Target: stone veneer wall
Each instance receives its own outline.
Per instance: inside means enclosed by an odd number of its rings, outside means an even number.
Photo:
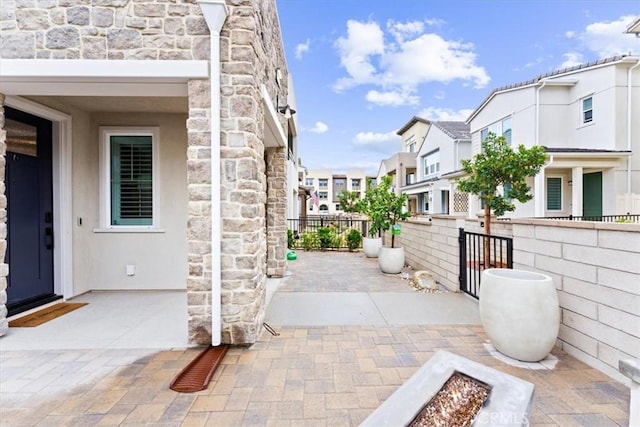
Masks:
[[[287,149],[283,147],[267,149],[266,157],[267,161],[267,276],[281,277],[285,274],[287,265],[286,257],[287,245],[287,207],[286,200],[289,195],[287,193]]]
[[[7,235],[7,226],[6,222],[7,218],[7,200],[5,190],[6,189],[4,181],[6,160],[6,132],[4,129],[5,118],[4,111],[4,95],[0,93],[0,188],[0,255],[2,262],[0,265],[0,336],[4,335],[8,330],[7,311],[6,305],[7,299],[7,282],[8,266],[5,261],[7,243],[6,239]]]
[[[557,289],[562,313],[558,345],[568,353],[620,381],[625,381],[618,371],[619,359],[640,357],[640,258],[640,225],[607,223],[524,219],[491,222],[495,234],[513,238],[514,252],[514,268],[537,271],[552,276]],[[466,231],[482,232],[479,221],[447,216],[434,216],[431,223],[425,220],[412,220],[402,223],[402,234],[397,237],[397,243],[405,248],[407,264],[416,269],[426,269],[434,272],[438,281],[451,290],[459,289],[458,227],[463,227]]]
[[[115,59],[166,60],[209,60],[209,32],[199,5],[193,0],[170,2],[162,0],[153,1],[111,0],[3,0],[0,16],[0,58],[41,59]]]
[[[222,313],[213,313],[222,317],[223,343],[250,344],[257,340],[265,309],[266,275],[283,275],[286,267],[286,149],[265,149],[264,117],[265,111],[260,85],[265,85],[274,102],[287,98],[287,71],[275,0],[235,0],[228,3],[229,15],[220,35],[221,83],[221,186],[222,242],[211,242],[211,128],[210,81],[194,80],[188,83],[189,113],[186,125],[188,132],[188,176],[189,212],[187,233],[189,271],[187,281],[189,324],[189,340],[201,344],[211,344],[212,277],[211,262],[212,244],[221,246]],[[209,31],[199,5],[193,0],[175,2],[126,0],[3,0],[0,16],[0,57],[25,59],[208,60],[210,56]],[[0,272],[0,301],[6,298],[6,264]],[[6,230],[0,236],[2,248],[6,247]],[[276,80],[276,68],[284,74],[279,84]],[[0,317],[0,330],[6,320],[6,314]],[[3,205],[2,223],[6,216]]]
[[[221,188],[222,210],[222,342],[233,344],[248,344],[256,341],[260,333],[265,310],[266,282],[267,274],[283,275],[286,267],[286,148],[265,148],[265,106],[262,99],[261,86],[265,86],[273,101],[287,99],[287,71],[276,6],[274,0],[237,0],[229,4],[229,14],[221,33],[221,118],[222,122],[221,151],[222,184]],[[277,68],[284,74],[279,87],[276,78]],[[288,129],[282,116],[283,129]]]

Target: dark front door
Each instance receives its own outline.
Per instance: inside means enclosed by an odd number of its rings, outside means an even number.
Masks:
[[[7,243],[6,262],[9,266],[9,274],[7,278],[7,307],[10,315],[17,313],[55,299],[53,281],[53,248],[54,240],[52,198],[52,122],[5,106],[6,154],[5,180],[7,201]]]
[[[596,217],[600,219],[602,215],[602,172],[597,172],[595,173],[588,173],[583,175],[583,216],[588,217]]]

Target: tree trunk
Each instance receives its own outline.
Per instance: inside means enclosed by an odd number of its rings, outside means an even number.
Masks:
[[[487,236],[484,239],[484,268],[491,268],[490,261],[491,257],[490,244],[490,240]],[[491,235],[491,210],[489,206],[485,206],[484,214],[485,232],[486,235]]]
[[[392,226],[391,233],[391,248],[395,248],[394,247],[395,236],[393,232],[393,228]]]

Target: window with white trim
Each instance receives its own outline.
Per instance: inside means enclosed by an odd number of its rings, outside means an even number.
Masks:
[[[557,211],[562,210],[562,177],[546,177],[546,209],[552,211]]]
[[[423,157],[423,161],[424,175],[425,178],[436,174],[439,172],[440,163],[439,160],[439,149],[430,153]]]
[[[488,137],[489,132],[493,132],[497,136],[504,136],[509,146],[512,142],[512,131],[511,116],[504,119],[496,122],[481,130],[480,133],[481,143]]]
[[[594,97],[591,96],[584,98],[582,100],[582,122],[583,124],[590,123],[593,121],[593,98]]]
[[[158,161],[159,129],[156,127],[100,127],[101,157],[100,161],[101,175],[101,196],[100,200],[101,208],[101,227],[106,228],[153,228],[158,227]]]

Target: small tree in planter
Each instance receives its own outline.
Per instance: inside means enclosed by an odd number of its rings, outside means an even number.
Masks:
[[[527,149],[521,144],[514,150],[508,143],[504,136],[498,137],[491,131],[482,143],[482,151],[478,153],[470,160],[462,160],[462,169],[468,176],[457,179],[458,190],[477,195],[484,204],[484,215],[485,231],[486,235],[491,235],[491,215],[492,211],[498,216],[502,216],[506,212],[515,211],[515,206],[511,200],[515,199],[523,203],[533,199],[525,179],[538,174],[545,162],[546,156],[543,146],[535,146]],[[486,269],[490,266],[490,256],[489,239],[485,239],[484,246],[484,263]],[[503,186],[503,195],[498,192],[499,186]]]
[[[374,188],[374,196],[371,201],[370,208],[370,214],[372,221],[380,231],[388,231],[400,221],[406,220],[411,214],[406,208],[408,199],[407,193],[399,195],[391,190],[392,176],[385,176],[378,185]],[[391,241],[391,248],[395,248],[395,234],[392,232]]]
[[[406,206],[408,198],[406,194],[399,195],[391,190],[392,178],[386,175],[377,186],[368,194],[369,198],[368,202],[369,214],[372,223],[372,227],[383,232],[391,230],[399,221],[403,221],[410,216],[410,212],[407,211]],[[395,247],[395,234],[392,230],[391,237],[391,247],[380,247],[378,257],[378,262],[381,269],[384,273],[388,273],[395,274],[400,273],[404,265],[404,249]]]

